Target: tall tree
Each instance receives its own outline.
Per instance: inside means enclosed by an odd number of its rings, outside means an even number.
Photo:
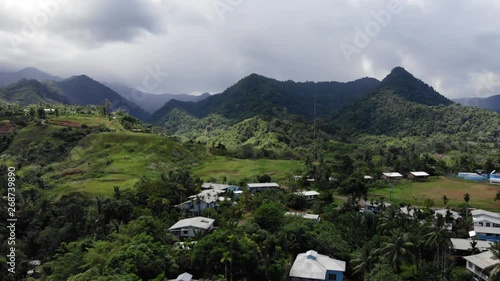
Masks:
[[[383,243],[381,250],[383,257],[387,258],[393,269],[397,273],[401,273],[401,265],[403,261],[409,262],[412,256],[411,249],[414,245],[410,240],[408,233],[404,232],[400,229],[393,230],[390,238],[388,242]]]
[[[500,262],[497,262],[497,263],[491,266],[485,268],[483,271],[487,273],[490,281],[500,281]],[[496,241],[497,242],[492,243],[490,247],[489,246],[489,251],[491,251],[496,259],[496,260],[500,260],[500,242]]]

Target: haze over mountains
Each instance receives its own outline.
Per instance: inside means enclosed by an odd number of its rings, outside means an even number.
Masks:
[[[82,105],[93,104],[101,104],[104,99],[108,99],[112,104],[113,109],[121,108],[126,110],[136,117],[143,120],[147,120],[151,114],[171,99],[176,99],[186,101],[198,101],[210,96],[207,94],[196,96],[183,94],[179,95],[169,94],[155,94],[143,92],[118,83],[110,84],[103,84],[85,75],[77,75],[66,79],[46,73],[35,68],[31,67],[15,72],[0,72],[0,87],[4,87],[0,92],[0,97],[7,101],[20,103],[24,105],[43,102],[60,103],[69,103]]]
[[[500,95],[496,95],[485,98],[468,98],[456,99],[452,100],[454,101],[461,104],[465,106],[474,106],[489,109],[497,112],[500,113]]]

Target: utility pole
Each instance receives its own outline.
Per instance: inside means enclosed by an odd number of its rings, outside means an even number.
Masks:
[[[318,160],[317,159],[316,144],[316,97],[314,100],[314,111],[313,128],[313,145],[314,161]]]

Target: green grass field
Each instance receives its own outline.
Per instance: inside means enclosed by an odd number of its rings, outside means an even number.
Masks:
[[[212,177],[220,181],[222,177],[226,176],[228,182],[236,182],[246,177],[249,178],[259,175],[266,174],[270,175],[273,181],[281,182],[290,180],[293,175],[304,169],[304,165],[301,161],[295,160],[281,160],[259,159],[255,160],[220,157],[214,157],[213,159],[208,159],[200,166],[193,169],[194,174],[206,180]]]
[[[73,191],[77,191],[106,196],[112,195],[114,186],[118,186],[123,190],[130,188],[143,176],[153,178],[176,168],[197,163],[197,159],[187,150],[178,143],[156,135],[127,132],[115,132],[111,133],[102,133],[90,135],[81,140],[77,146],[72,150],[68,159],[60,163],[56,163],[51,166],[52,171],[43,176],[45,181],[55,186],[54,194],[61,194]]]
[[[448,205],[457,206],[464,203],[463,196],[466,192],[470,194],[470,200],[469,204],[471,208],[480,208],[495,211],[500,211],[500,201],[494,201],[497,192],[500,191],[500,186],[496,186],[485,183],[477,183],[458,179],[444,178],[437,179],[433,178],[425,182],[419,182],[403,181],[395,186],[391,203],[399,203],[403,202],[408,203],[414,206],[424,206],[424,200],[427,198],[433,200],[435,208],[444,206],[442,198],[445,194],[449,199]],[[383,195],[388,202],[390,197],[390,187],[382,189],[371,190],[368,197],[371,199],[376,199]]]

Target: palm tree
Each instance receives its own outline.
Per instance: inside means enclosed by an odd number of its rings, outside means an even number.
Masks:
[[[438,224],[430,228],[432,229],[424,236],[425,244],[432,249],[435,250],[435,254],[434,261],[437,266],[441,269],[443,274],[446,272],[446,266],[449,262],[450,253],[452,245],[451,238],[455,236],[454,233],[446,228],[446,225],[442,224]]]
[[[392,266],[395,272],[399,274],[401,271],[401,264],[404,260],[408,262],[412,259],[410,259],[413,255],[410,250],[414,245],[410,240],[408,233],[404,232],[400,229],[392,230],[392,234],[390,240],[387,242],[383,243],[381,251],[383,257],[387,258],[389,262]]]
[[[469,193],[465,193],[463,197],[466,204],[466,221],[468,217],[468,212],[470,197]]]
[[[490,281],[500,281],[500,261],[495,264],[490,266],[482,270],[487,273]],[[496,242],[490,244],[489,250],[493,253],[494,257],[498,260],[500,259],[500,242],[496,241]]]
[[[363,247],[358,249],[358,251],[354,253],[354,257],[351,261],[351,263],[354,267],[353,268],[353,275],[359,275],[362,277],[373,269],[377,261],[378,257],[378,251],[374,251],[372,246],[370,243],[366,243]]]
[[[446,207],[447,207],[449,200],[449,198],[445,195],[443,195],[442,199],[445,206]]]

